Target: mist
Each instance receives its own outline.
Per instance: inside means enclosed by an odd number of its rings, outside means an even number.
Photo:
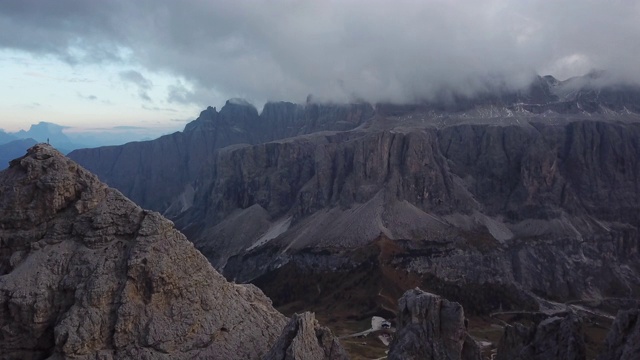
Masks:
[[[640,71],[636,63],[640,56],[640,3],[629,1],[471,1],[381,1],[292,1],[172,1],[168,0],[108,1],[61,0],[57,1],[5,0],[0,3],[0,47],[60,58],[71,64],[96,63],[136,63],[148,71],[168,73],[183,81],[170,86],[168,101],[206,105],[215,97],[242,97],[258,103],[270,100],[303,101],[310,94],[322,101],[411,102],[450,93],[469,95],[496,87],[514,89],[526,86],[536,74],[550,74],[560,79],[584,74],[593,69],[606,70],[613,80],[640,84]],[[141,86],[140,97],[145,98],[144,73],[124,75]]]

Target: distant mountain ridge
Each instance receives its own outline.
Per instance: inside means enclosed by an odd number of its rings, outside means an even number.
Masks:
[[[59,125],[54,123],[42,121],[36,124],[32,124],[28,130],[23,130],[8,133],[0,130],[0,145],[14,140],[31,138],[39,142],[45,143],[48,142],[65,154],[75,149],[122,144],[133,141],[142,141],[152,139],[158,136],[159,130],[157,129],[132,126],[120,126],[92,129],[73,128]]]
[[[14,136],[1,130],[0,131],[0,145],[16,140],[18,139]]]
[[[591,73],[585,81],[574,78],[561,82],[550,76],[538,77],[526,90],[514,91],[498,90],[494,93],[478,94],[475,98],[457,97],[441,101],[406,105],[398,104],[328,104],[276,102],[266,103],[260,115],[254,106],[244,100],[230,99],[220,111],[210,106],[201,112],[199,117],[185,126],[184,131],[164,136],[155,140],[71,152],[70,157],[82,164],[138,203],[163,213],[176,204],[177,194],[188,191],[189,183],[197,177],[203,164],[212,160],[216,150],[232,145],[256,144],[323,131],[347,131],[361,127],[379,130],[402,126],[439,126],[466,123],[510,124],[529,119],[543,117],[550,122],[565,121],[572,119],[612,119],[618,121],[636,121],[640,116],[640,88],[610,85],[595,90],[591,78],[598,76]],[[576,85],[581,83],[584,87],[574,91]]]
[[[66,127],[48,122],[40,122],[37,124],[31,125],[28,131],[22,130],[19,131],[14,135],[20,138],[32,138],[40,142],[53,142],[56,147],[62,149],[63,152],[68,152],[72,148],[76,147],[68,137],[62,132]]]
[[[548,112],[558,115],[586,116],[598,114],[602,115],[611,114],[621,115],[631,113],[640,114],[640,87],[627,84],[610,83],[605,74],[596,72],[580,77],[576,77],[561,81],[549,75],[536,77],[530,85],[520,90],[503,89],[499,88],[478,93],[473,96],[465,96],[454,94],[445,96],[436,101],[427,101],[415,104],[405,105],[400,108],[407,106],[415,109],[430,110],[436,113],[461,113],[477,108],[497,107],[502,108],[506,111],[516,112],[521,116],[534,116]]]
[[[74,151],[69,155],[135,201],[167,215],[227,278],[258,283],[277,303],[301,299],[279,285],[284,281],[301,281],[291,287],[305,289],[305,281],[329,276],[356,277],[371,275],[371,296],[400,287],[424,286],[463,303],[472,313],[486,313],[500,306],[533,308],[548,300],[559,301],[597,297],[631,298],[640,294],[638,249],[640,149],[640,90],[636,87],[597,84],[573,79],[562,82],[550,77],[538,77],[529,88],[519,91],[503,91],[415,104],[317,104],[267,103],[261,113],[247,102],[230,101],[219,111],[209,107],[182,131],[153,141]],[[313,298],[340,299],[347,289],[327,284],[326,291]]]
[[[113,146],[74,151],[68,155],[73,159],[84,164],[90,171],[100,174],[101,179],[124,192],[134,201],[157,211],[166,212],[182,191],[188,191],[189,183],[197,177],[203,166],[210,160],[217,150],[231,145],[256,144],[288,137],[322,131],[342,131],[354,128],[362,124],[373,115],[373,108],[368,104],[334,105],[311,104],[307,105],[298,105],[284,102],[267,104],[260,115],[253,105],[231,102],[227,102],[219,112],[214,108],[210,107],[203,111],[197,119],[186,125],[184,131],[164,136],[152,141],[130,143],[120,146]]]

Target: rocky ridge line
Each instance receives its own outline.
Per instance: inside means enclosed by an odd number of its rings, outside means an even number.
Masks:
[[[263,360],[348,360],[349,358],[339,341],[328,328],[320,326],[313,313],[306,312],[301,314],[294,314],[278,339],[276,343]]]
[[[211,107],[201,112],[198,118],[186,125],[184,131],[163,136],[155,140],[129,143],[119,146],[111,146],[73,151],[68,156],[99,176],[102,181],[119,190],[140,206],[160,212],[166,215],[178,213],[184,208],[188,208],[191,200],[188,195],[194,190],[192,182],[209,163],[216,150],[230,146],[245,146],[249,144],[257,144],[289,137],[324,131],[343,131],[355,128],[373,115],[373,110],[370,104],[331,105],[312,104],[300,105],[284,102],[268,103],[260,115],[255,107],[243,101],[229,100],[220,111]]]
[[[11,162],[10,168],[0,173],[0,347],[3,359],[63,359],[189,359],[194,358],[233,359],[259,359],[272,347],[286,323],[286,318],[271,306],[271,302],[256,286],[229,284],[172,224],[157,213],[144,210],[48,145],[39,144],[29,149],[27,155]]]
[[[481,360],[480,350],[477,344],[466,331],[464,312],[461,305],[447,300],[441,297],[416,288],[405,293],[399,301],[398,312],[397,331],[390,345],[388,356],[389,360],[423,359],[428,360]]]

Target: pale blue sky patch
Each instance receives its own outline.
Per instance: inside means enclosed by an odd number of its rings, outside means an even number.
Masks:
[[[101,64],[70,64],[52,56],[34,55],[19,51],[2,49],[0,53],[0,78],[6,86],[0,87],[0,128],[9,131],[28,129],[30,125],[42,121],[51,122],[71,127],[90,128],[98,124],[120,126],[136,124],[142,121],[151,126],[171,132],[180,128],[171,119],[177,116],[194,119],[203,105],[187,102],[175,104],[168,101],[170,85],[182,80],[166,74],[139,71],[134,69],[132,65],[120,62]]]

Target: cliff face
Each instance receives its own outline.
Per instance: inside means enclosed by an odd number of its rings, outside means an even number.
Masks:
[[[11,162],[10,168],[0,173],[0,330],[0,347],[3,359],[77,358],[82,359],[135,359],[230,358],[259,359],[275,343],[287,319],[275,310],[262,292],[252,285],[236,285],[227,282],[171,223],[156,213],[142,209],[46,144],[39,144],[30,149],[27,155]]]
[[[267,104],[261,114],[243,101],[231,101],[219,112],[210,108],[182,132],[146,143],[74,152],[70,155],[97,172],[103,179],[137,201],[167,215],[226,277],[242,282],[256,280],[269,292],[280,285],[266,280],[284,278],[283,269],[313,277],[321,273],[351,274],[374,265],[382,268],[387,278],[401,269],[421,280],[412,280],[411,287],[430,281],[431,289],[465,303],[471,313],[490,311],[500,306],[531,306],[543,298],[556,301],[637,297],[640,290],[639,219],[640,189],[640,121],[634,99],[640,98],[638,89],[610,86],[594,91],[594,77],[563,82],[544,76],[524,92],[488,94],[471,99],[456,99],[453,103],[405,105],[352,105],[344,106],[279,103]],[[393,250],[367,248],[381,238],[393,242]]]
[[[398,329],[389,348],[389,360],[415,359],[436,360],[446,359],[451,360],[482,360],[479,347],[467,332],[465,325],[464,311],[460,304],[451,302],[436,295],[428,293],[416,288],[417,289],[407,291],[399,301],[398,318]]]
[[[171,204],[179,204],[178,208],[172,209],[172,213],[179,212],[190,205],[192,198],[179,195],[192,192],[191,182],[197,178],[202,168],[212,157],[217,149],[238,144],[257,144],[287,137],[322,131],[348,130],[358,126],[374,114],[369,104],[341,105],[323,105],[311,104],[304,106],[287,103],[270,103],[265,106],[263,113],[259,115],[255,107],[241,100],[231,100],[219,111],[210,107],[201,113],[198,119],[188,124],[183,132],[179,132],[151,141],[129,143],[121,146],[113,146],[72,151],[68,156],[99,176],[101,180],[118,189],[140,206],[165,213]]]
[[[433,274],[448,281],[512,284],[539,295],[559,299],[637,294],[638,228],[640,125],[591,121],[576,121],[558,125],[531,122],[523,126],[463,125],[449,127],[327,134],[220,151],[199,178],[194,204],[174,220],[214,264],[239,281],[249,280],[294,259],[297,251],[307,248],[359,248],[382,235],[399,242],[404,254],[393,260],[418,273]]]
[[[338,206],[346,207],[371,200],[381,190],[385,190],[394,200],[410,202],[421,210],[445,214],[456,212],[467,213],[475,209],[491,215],[502,215],[513,221],[529,218],[550,218],[562,210],[572,214],[589,214],[608,221],[618,220],[624,222],[637,220],[629,210],[634,209],[638,198],[638,158],[640,126],[636,124],[621,124],[591,121],[578,121],[554,127],[536,121],[523,126],[461,125],[444,128],[398,129],[376,132],[352,132],[300,138],[219,152],[198,179],[198,187],[207,198],[196,196],[195,212],[207,211],[222,219],[235,209],[245,209],[256,203],[276,217],[291,211],[296,220],[325,207]]]

